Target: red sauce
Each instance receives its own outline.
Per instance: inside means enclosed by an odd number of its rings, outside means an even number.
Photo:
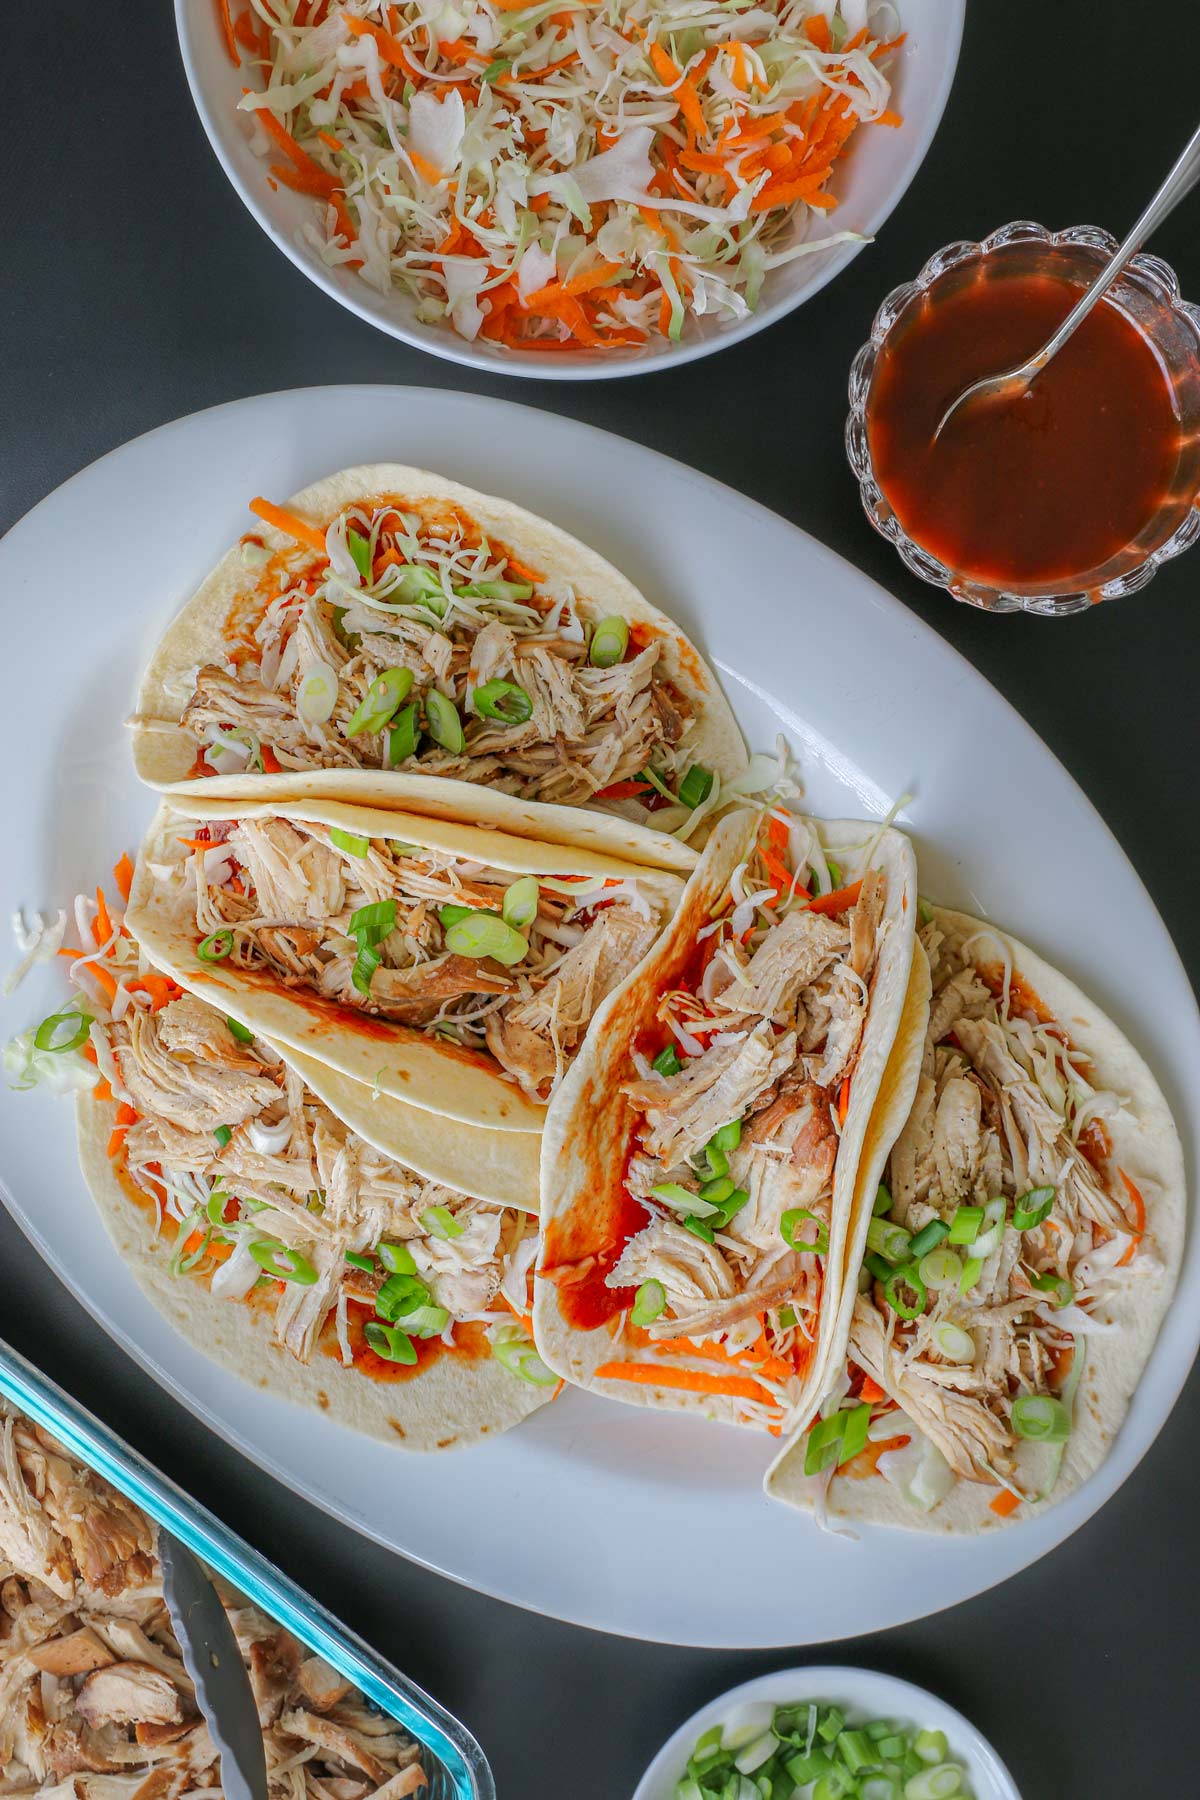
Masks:
[[[379,1382],[397,1383],[418,1377],[446,1355],[473,1361],[483,1359],[491,1354],[484,1327],[477,1323],[461,1323],[455,1326],[453,1346],[446,1346],[441,1339],[412,1339],[417,1360],[410,1364],[400,1363],[378,1356],[366,1342],[365,1328],[373,1316],[373,1306],[353,1303],[347,1308],[347,1335],[354,1367],[357,1372]],[[322,1354],[340,1360],[341,1353],[332,1312],[322,1327],[319,1341]]]
[[[945,275],[899,319],[880,352],[867,407],[868,438],[877,480],[901,524],[915,541],[964,578],[995,586],[1050,587],[1098,572],[1157,521],[1147,549],[1166,539],[1186,511],[1189,497],[1170,495],[1180,461],[1181,427],[1168,379],[1147,339],[1115,306],[1102,301],[1023,396],[961,410],[934,444],[934,432],[949,403],[972,381],[1019,363],[1044,343],[1074,304],[1080,289],[1057,275],[1024,271],[999,251],[980,265]]]

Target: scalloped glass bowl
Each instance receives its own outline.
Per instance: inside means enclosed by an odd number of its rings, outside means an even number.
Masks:
[[[1019,272],[1055,274],[1083,284],[1091,279],[1116,247],[1116,239],[1098,227],[1078,226],[1054,234],[1032,221],[1007,224],[980,242],[953,242],[929,259],[913,282],[892,290],[876,313],[870,338],[855,357],[850,373],[846,450],[869,521],[892,542],[910,570],[970,605],[996,612],[1024,611],[1049,617],[1081,612],[1098,601],[1136,593],[1150,581],[1159,567],[1200,539],[1200,307],[1183,302],[1174,272],[1162,259],[1142,254],[1135,258],[1108,296],[1151,343],[1172,387],[1182,427],[1183,448],[1170,499],[1129,545],[1099,568],[1080,573],[1067,593],[1054,586],[1000,589],[964,579],[909,537],[874,476],[866,414],[879,350],[902,315],[950,271],[999,253]]]

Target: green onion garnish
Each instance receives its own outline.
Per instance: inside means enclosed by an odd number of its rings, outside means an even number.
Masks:
[[[740,1145],[742,1130],[742,1121],[740,1117],[732,1120],[720,1127],[709,1141],[709,1149],[714,1147],[723,1152],[730,1152]]]
[[[492,1342],[492,1355],[511,1373],[531,1385],[541,1387],[556,1386],[559,1378],[541,1359],[534,1346],[516,1325],[500,1329]]]
[[[233,946],[233,932],[227,928],[221,928],[209,934],[197,945],[197,955],[201,961],[212,962],[222,960],[230,954]]]
[[[453,702],[436,689],[432,689],[425,695],[425,711],[427,726],[430,736],[445,749],[453,754],[461,754],[465,747],[465,738],[461,720]]]
[[[643,1283],[638,1287],[630,1314],[631,1321],[635,1326],[644,1327],[649,1325],[661,1315],[666,1305],[666,1292],[661,1282],[652,1279]]]
[[[778,1311],[778,1323],[780,1328],[785,1330],[794,1328],[797,1323],[797,1316],[793,1306],[785,1305]]]
[[[466,906],[449,903],[438,907],[438,916],[440,924],[445,928],[462,919],[469,918],[476,909]]]
[[[1063,1442],[1070,1435],[1070,1416],[1062,1402],[1049,1395],[1021,1395],[1012,1403],[1012,1423],[1014,1431],[1019,1437],[1036,1442]]]
[[[365,996],[370,994],[372,978],[380,963],[381,959],[379,951],[366,942],[360,941],[351,976],[353,987]]]
[[[396,902],[393,898],[359,907],[350,917],[348,929],[350,935],[372,946],[376,945],[396,928]]]
[[[345,1261],[354,1268],[367,1273],[375,1273],[375,1265],[372,1257],[358,1252],[345,1251]]]
[[[1033,1229],[1040,1225],[1052,1210],[1057,1189],[1052,1185],[1033,1188],[1015,1200],[1012,1223],[1017,1230],[1024,1231]]]
[[[923,1763],[930,1765],[941,1763],[947,1759],[949,1747],[946,1735],[940,1731],[930,1730],[923,1730],[917,1733],[912,1746],[914,1752]]]
[[[416,1276],[406,1273],[392,1273],[382,1284],[376,1297],[376,1311],[379,1317],[390,1323],[432,1303],[433,1297],[427,1285]]]
[[[889,1306],[903,1319],[910,1320],[917,1318],[923,1313],[927,1300],[927,1292],[916,1265],[910,1263],[893,1270],[885,1284],[885,1297]],[[910,1293],[914,1298],[907,1298]]]
[[[838,1706],[830,1706],[820,1718],[816,1728],[816,1735],[827,1743],[833,1743],[845,1727],[845,1715]]]
[[[728,1173],[728,1158],[724,1151],[716,1147],[710,1142],[700,1154],[711,1176],[715,1178],[725,1177]]]
[[[951,1245],[968,1245],[973,1244],[983,1222],[984,1208],[977,1206],[960,1206],[956,1210],[948,1235],[948,1240]]]
[[[217,1145],[222,1148],[226,1146],[230,1141],[232,1134],[231,1128],[224,1124],[214,1129],[212,1134]]]
[[[837,1745],[840,1756],[853,1776],[863,1769],[879,1768],[880,1760],[870,1739],[864,1730],[857,1729],[844,1729],[838,1734]]]
[[[301,1253],[275,1239],[265,1237],[249,1244],[250,1255],[271,1278],[308,1286],[315,1284],[318,1278],[317,1270]]]
[[[411,1251],[403,1244],[390,1241],[380,1241],[375,1249],[380,1261],[389,1272],[408,1275],[415,1275],[417,1266]]]
[[[830,1467],[839,1466],[855,1457],[866,1444],[871,1408],[864,1403],[851,1408],[841,1410],[814,1424],[807,1435],[804,1469],[806,1476],[818,1474]]]
[[[904,1789],[905,1800],[948,1800],[960,1794],[962,1770],[957,1764],[944,1763],[937,1766],[920,1770],[906,1781]]]
[[[874,1278],[885,1284],[894,1272],[894,1268],[881,1256],[874,1252],[868,1252],[864,1257],[864,1265]]]
[[[372,559],[369,541],[353,528],[348,528],[347,533],[347,546],[352,559],[364,582],[370,582],[372,570]]]
[[[402,1315],[404,1329],[412,1335],[424,1339],[429,1339],[442,1336],[450,1320],[449,1310],[435,1304],[424,1304]]]
[[[34,1045],[36,1050],[56,1054],[66,1053],[79,1048],[89,1036],[91,1020],[88,1015],[71,1008],[50,1016],[39,1025],[34,1034]],[[68,1037],[59,1038],[57,1034],[65,1026],[70,1028]]]
[[[873,1216],[877,1217],[888,1214],[891,1210],[893,1205],[893,1197],[885,1184],[879,1183],[873,1207]]]
[[[983,1263],[981,1259],[972,1256],[964,1265],[959,1282],[959,1295],[964,1295],[976,1285],[983,1268]]]
[[[533,588],[531,583],[502,580],[485,580],[455,587],[454,592],[458,596],[516,602],[523,602],[532,598]]]
[[[705,1218],[718,1214],[719,1205],[708,1201],[703,1196],[676,1182],[662,1182],[651,1187],[650,1193],[678,1211]],[[729,1192],[733,1191],[731,1182]]]
[[[607,615],[598,622],[593,633],[589,649],[589,661],[594,666],[602,668],[612,667],[623,660],[628,647],[630,632],[628,622],[621,615]]]
[[[693,1215],[689,1215],[682,1220],[683,1228],[711,1245],[714,1241],[715,1234],[713,1225],[706,1219]]]
[[[417,1363],[417,1353],[411,1339],[405,1332],[372,1319],[364,1326],[364,1338],[369,1348],[382,1359],[402,1364],[411,1365]]]
[[[229,1030],[235,1039],[240,1042],[247,1043],[253,1042],[254,1033],[231,1016],[227,1016],[226,1023]]]
[[[829,1250],[829,1236],[827,1226],[810,1209],[794,1208],[784,1212],[780,1220],[780,1229],[784,1242],[793,1250],[812,1253],[821,1256],[827,1255]],[[804,1228],[810,1224],[814,1228],[810,1234]]]
[[[870,1249],[880,1255],[893,1266],[909,1260],[912,1246],[909,1234],[902,1228],[883,1219],[873,1217],[868,1227],[867,1242]]]
[[[674,1044],[670,1042],[653,1060],[650,1067],[657,1073],[665,1077],[669,1077],[679,1073],[683,1066],[682,1061]]]
[[[927,1253],[919,1260],[918,1268],[920,1276],[927,1288],[935,1291],[956,1286],[962,1276],[963,1264],[954,1251],[942,1246]]]
[[[501,914],[505,922],[516,930],[523,931],[532,925],[537,915],[540,891],[537,881],[533,876],[521,878],[511,884],[505,891],[502,902]]]
[[[218,1230],[225,1225],[225,1210],[230,1198],[219,1186],[212,1191],[204,1208],[205,1215],[213,1228]]]
[[[490,957],[506,966],[513,966],[528,954],[529,946],[527,939],[497,914],[489,911],[473,910],[466,917],[453,920],[445,929],[445,945],[448,950],[470,958]]]
[[[699,764],[693,764],[687,771],[678,788],[677,795],[679,802],[686,807],[693,810],[707,800],[712,790],[714,778],[712,772]]]
[[[952,1321],[942,1321],[934,1328],[933,1341],[940,1354],[950,1363],[963,1365],[974,1362],[976,1347],[970,1333]]]
[[[464,1228],[446,1207],[438,1205],[427,1208],[421,1215],[421,1221],[427,1232],[440,1239],[447,1240],[460,1237],[464,1234]]]
[[[329,834],[332,845],[346,854],[362,859],[368,857],[370,846],[369,837],[343,831],[336,827],[332,827]]]
[[[1038,1291],[1051,1295],[1054,1306],[1060,1308],[1071,1304],[1075,1297],[1073,1285],[1067,1278],[1049,1274],[1029,1274],[1031,1286]]]
[[[909,1254],[913,1261],[918,1261],[948,1236],[949,1226],[941,1220],[935,1219],[930,1221],[912,1237],[909,1247]]]
[[[393,769],[415,754],[419,735],[417,709],[415,702],[401,708],[386,731],[384,765],[388,769]]]
[[[497,677],[485,683],[473,692],[474,709],[478,715],[507,724],[522,724],[532,716],[532,700],[527,690],[522,686]]]

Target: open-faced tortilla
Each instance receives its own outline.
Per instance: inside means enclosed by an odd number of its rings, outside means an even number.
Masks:
[[[776,1429],[803,1407],[822,1377],[836,1324],[857,1175],[909,986],[917,905],[913,851],[901,833],[861,823],[814,823],[773,811],[730,815],[716,828],[672,925],[646,962],[597,1012],[585,1047],[549,1109],[542,1154],[542,1245],[535,1287],[534,1332],[545,1363],[572,1381],[624,1401],[683,1410],[735,1423]]]
[[[537,1225],[524,1212],[492,1206],[423,1176],[360,1137],[264,1039],[236,1035],[222,1014],[179,989],[163,1003],[96,1024],[112,1079],[112,1098],[77,1097],[77,1131],[83,1173],[111,1239],[144,1293],[191,1344],[247,1381],[410,1450],[446,1449],[506,1429],[548,1400],[552,1385],[502,1293],[502,1282],[522,1311]]]
[[[638,778],[649,764],[672,793],[694,763],[724,781],[738,776],[748,761],[738,726],[713,674],[683,632],[608,562],[568,534],[514,505],[417,469],[385,463],[350,469],[316,483],[270,514],[289,528],[261,522],[230,550],[169,627],[143,676],[133,721],[136,770],[150,785],[175,794],[199,777],[209,792],[261,800],[264,768],[279,795],[288,792],[473,821],[544,840],[591,845],[636,862],[691,871],[694,856],[667,833],[687,812],[651,813],[641,801],[661,802],[661,793]]]
[[[1030,1516],[1070,1494],[1099,1467],[1117,1434],[1173,1293],[1184,1241],[1185,1197],[1181,1147],[1168,1107],[1146,1064],[1117,1027],[1070,981],[1022,943],[967,915],[934,907],[921,933],[933,972],[929,1021],[896,1045],[895,1061],[919,1067],[914,1100],[890,1153],[885,1178],[893,1205],[872,1224],[879,1255],[903,1270],[888,1293],[878,1263],[846,1284],[850,1314],[830,1364],[823,1407],[836,1441],[825,1467],[808,1421],[767,1473],[767,1493],[825,1516],[965,1534]],[[932,1226],[938,1241],[916,1268],[916,1288],[905,1240]]]
[[[125,923],[152,960],[186,987],[262,1034],[367,1088],[473,1127],[508,1133],[540,1132],[547,1099],[573,1056],[600,1001],[649,950],[679,901],[679,878],[576,847],[539,845],[507,834],[389,811],[313,801],[246,803],[197,798],[184,812],[162,807],[140,852]],[[501,916],[518,901],[533,914],[519,929]]]

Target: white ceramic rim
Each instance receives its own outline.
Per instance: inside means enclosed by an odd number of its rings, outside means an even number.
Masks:
[[[208,140],[233,188],[263,231],[298,270],[337,303],[384,333],[448,361],[490,374],[536,380],[587,381],[629,377],[681,366],[746,340],[792,312],[829,284],[869,243],[836,245],[828,255],[815,256],[812,280],[793,295],[760,308],[748,318],[723,327],[711,337],[693,338],[634,356],[592,360],[583,355],[500,355],[477,348],[450,330],[417,330],[386,314],[383,298],[373,304],[371,288],[359,280],[350,286],[302,255],[290,234],[273,221],[261,195],[245,182],[225,142],[231,127],[225,108],[211,102],[198,67],[195,31],[218,29],[214,0],[175,0],[176,24],[184,69],[193,100]],[[878,205],[868,213],[861,226],[868,239],[878,232],[904,195],[925,159],[944,113],[957,69],[965,20],[966,0],[935,0],[945,8],[944,64],[934,99],[898,166],[896,178]]]

